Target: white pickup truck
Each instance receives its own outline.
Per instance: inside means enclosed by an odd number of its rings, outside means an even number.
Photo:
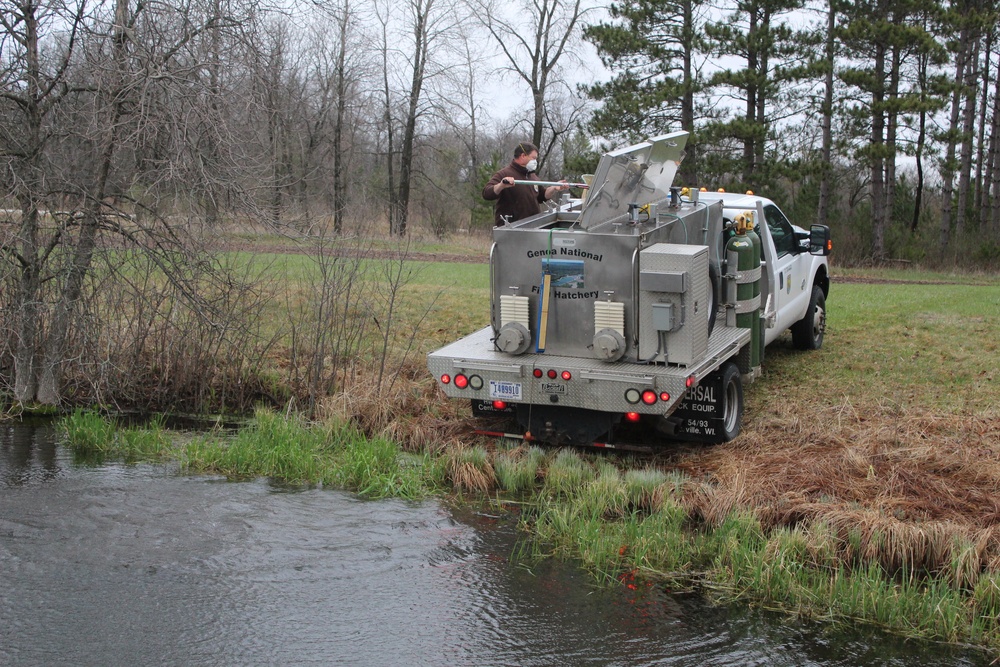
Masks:
[[[743,384],[759,376],[765,347],[791,328],[793,345],[800,349],[819,349],[823,341],[830,284],[827,259],[831,247],[828,227],[814,224],[809,232],[792,225],[770,199],[750,194],[711,193],[671,185],[688,135],[677,132],[603,155],[583,198],[564,200],[556,209],[494,229],[490,256],[491,320],[490,325],[428,355],[428,367],[447,396],[469,400],[476,415],[509,414],[518,425],[501,433],[549,443],[604,446],[647,445],[668,438],[724,443],[738,435],[743,412]]]

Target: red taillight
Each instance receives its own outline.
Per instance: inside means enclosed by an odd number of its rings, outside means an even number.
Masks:
[[[469,382],[467,377],[463,374],[459,374],[455,376],[454,381],[455,386],[460,389],[463,389],[467,387]]]
[[[665,402],[669,401],[670,399],[670,394],[667,392],[661,392],[659,396],[660,401]]]
[[[572,374],[568,371],[564,371],[561,373],[561,377],[564,381],[568,381],[572,379]]]
[[[638,422],[641,418],[639,413],[635,412],[629,412],[625,414],[625,418],[629,421],[634,422]]]
[[[694,385],[696,381],[694,376],[689,376],[686,380],[685,384],[686,388],[690,388]]]
[[[557,371],[553,369],[551,369],[546,372],[549,379],[556,379],[558,375]]]
[[[507,405],[504,401],[498,400],[494,400],[492,404],[495,410],[502,410],[506,409]]]
[[[539,378],[543,377],[543,370],[537,368],[533,370],[533,374],[535,378]]]
[[[450,384],[451,380],[451,376],[447,374],[443,374],[440,378],[440,381],[444,384]]]
[[[653,405],[657,400],[657,395],[653,390],[647,390],[642,393],[642,402],[648,405]],[[456,385],[457,383],[457,377],[456,379]]]

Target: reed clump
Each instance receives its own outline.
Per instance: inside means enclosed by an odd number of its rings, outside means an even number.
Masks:
[[[586,482],[594,478],[594,470],[576,451],[569,449],[561,449],[556,453],[555,457],[549,464],[545,473],[543,492],[550,496],[562,496],[569,497]]]
[[[169,454],[171,449],[170,441],[164,429],[162,417],[155,417],[144,426],[120,427],[112,419],[93,412],[76,410],[60,420],[60,427],[65,435],[67,444],[77,453],[85,456],[118,457],[130,462],[141,460],[154,460],[163,458]]]
[[[114,442],[116,428],[113,423],[97,413],[80,410],[76,410],[60,420],[60,427],[65,434],[69,445],[76,451],[82,453],[106,453]]]
[[[489,493],[496,486],[496,475],[491,457],[483,447],[479,446],[461,447],[453,449],[447,457],[447,477],[456,491],[483,494]]]
[[[545,454],[541,448],[535,446],[527,447],[522,445],[499,447],[494,457],[494,468],[498,485],[504,491],[513,495],[521,495],[526,494],[534,490],[539,478],[541,468],[544,464]]]
[[[469,407],[454,401],[442,400],[433,378],[429,377],[424,366],[411,360],[397,367],[393,380],[385,381],[380,385],[371,376],[359,375],[343,379],[344,390],[321,400],[317,410],[317,418],[324,421],[334,421],[353,424],[367,437],[381,437],[397,442],[404,449],[411,452],[442,451],[450,445],[458,445],[458,435],[469,432],[471,420],[465,414]]]
[[[239,479],[261,477],[275,477],[292,484],[324,481],[330,475],[324,455],[329,443],[327,434],[316,428],[312,428],[299,417],[285,417],[264,409],[258,409],[249,424],[230,437],[211,435],[194,440],[187,446],[185,464],[187,468],[200,472],[212,472]]]

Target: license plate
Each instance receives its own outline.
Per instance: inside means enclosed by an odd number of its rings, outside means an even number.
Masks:
[[[518,401],[522,400],[522,383],[516,382],[489,380],[489,394],[490,398],[504,400]]]

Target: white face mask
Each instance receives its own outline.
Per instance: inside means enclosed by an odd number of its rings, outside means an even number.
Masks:
[[[532,159],[525,165],[525,169],[529,172],[534,172],[537,168],[537,159]]]

